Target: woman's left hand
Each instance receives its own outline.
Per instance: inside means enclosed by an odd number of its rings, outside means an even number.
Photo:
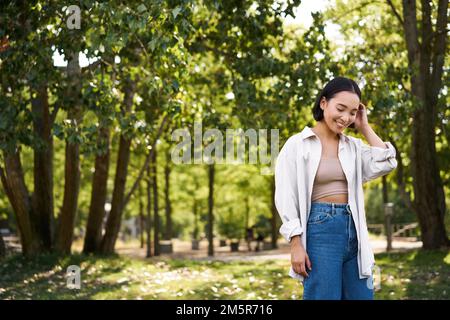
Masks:
[[[356,118],[354,123],[355,125],[355,129],[359,130],[359,131],[364,128],[369,126],[367,115],[367,111],[366,106],[362,103],[360,103],[359,108],[359,109],[357,112]]]

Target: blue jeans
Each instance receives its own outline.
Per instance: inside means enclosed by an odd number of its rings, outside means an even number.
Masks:
[[[304,279],[304,300],[354,300],[358,299],[373,300],[373,278],[359,279],[357,258],[358,252],[358,241],[355,227],[349,204],[321,202],[312,202],[307,229],[307,252],[312,265],[312,271],[307,270],[309,276]]]

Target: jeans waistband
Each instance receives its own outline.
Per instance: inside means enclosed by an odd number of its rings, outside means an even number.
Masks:
[[[342,203],[322,202],[312,202],[311,205],[311,210],[327,211],[331,212],[336,211],[333,209],[345,209],[350,215],[351,213],[350,205],[347,203]]]

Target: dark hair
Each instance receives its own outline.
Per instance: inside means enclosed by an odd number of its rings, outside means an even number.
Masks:
[[[348,92],[352,92],[358,95],[358,96],[361,101],[361,92],[359,87],[356,82],[348,78],[342,77],[336,77],[327,83],[326,85],[317,97],[313,109],[313,116],[316,121],[320,121],[324,118],[323,111],[320,107],[320,103],[323,96],[327,100],[332,99],[337,93],[345,91]],[[353,122],[349,127],[354,128]]]

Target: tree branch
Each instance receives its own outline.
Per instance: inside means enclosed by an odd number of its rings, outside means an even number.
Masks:
[[[406,190],[404,179],[404,168],[400,151],[394,141],[394,138],[389,140],[393,143],[392,144],[396,150],[396,157],[398,164],[396,172],[396,179],[400,194],[400,195],[406,206],[410,211],[414,212],[414,205],[411,199],[409,194]]]
[[[431,45],[433,37],[433,32],[431,22],[431,9],[429,0],[421,0],[422,6],[422,43],[421,60],[420,64],[421,72],[424,77],[424,81],[426,86],[430,85],[429,81],[430,75],[431,48]]]
[[[415,0],[403,0],[404,29],[409,62],[413,68],[415,65],[419,66],[420,50],[420,46],[418,40],[417,20],[416,13],[416,5]]]
[[[52,125],[53,125],[60,107],[59,105],[55,105],[53,110],[50,116],[50,120]]]
[[[4,189],[7,196],[10,200],[11,202],[12,198],[12,194],[8,184],[8,181],[3,167],[1,165],[0,168],[0,179],[2,183]]]
[[[396,9],[393,3],[392,4],[392,0],[386,0],[392,11],[395,16],[399,22],[402,27],[404,23],[404,22],[400,14],[399,13]]]
[[[438,95],[442,85],[442,78],[443,68],[445,57],[445,52],[447,37],[447,11],[449,0],[439,0],[438,11],[436,26],[436,30],[434,36],[433,50],[432,54],[433,58],[432,63],[431,86],[432,90],[431,95],[431,102],[433,105],[436,104]]]
[[[151,159],[155,150],[157,141],[161,135],[164,129],[166,123],[170,115],[166,114],[163,119],[161,123],[156,136],[154,140],[148,155],[147,156],[144,164],[140,170],[140,171],[131,189],[126,196],[123,202],[122,206],[122,210],[123,210],[129,201],[132,195],[137,188],[141,179],[142,179],[149,165]]]
[[[81,72],[84,73],[88,71],[91,71],[103,63],[103,61],[100,57],[99,60],[96,61],[81,69]]]
[[[331,19],[331,22],[336,22],[343,18],[349,14],[355,11],[358,11],[363,8],[367,6],[373,4],[381,2],[379,1],[368,1],[364,3],[363,3],[358,6],[351,9],[338,16]]]

